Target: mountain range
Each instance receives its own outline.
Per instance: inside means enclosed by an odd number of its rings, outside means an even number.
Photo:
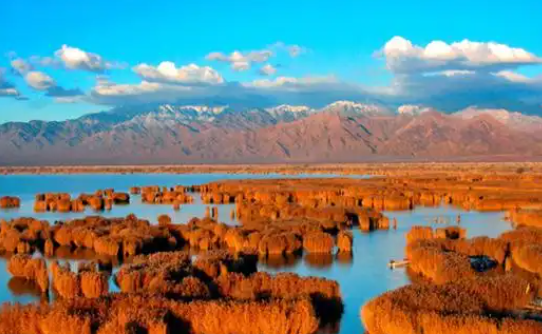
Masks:
[[[128,164],[225,163],[320,162],[398,161],[413,160],[535,160],[542,156],[542,118],[500,109],[481,109],[473,107],[450,114],[441,113],[425,106],[405,105],[394,110],[377,104],[366,104],[349,101],[338,101],[319,109],[302,106],[281,105],[269,108],[235,108],[226,106],[198,105],[191,106],[166,104],[118,107],[110,111],[87,115],[77,119],[62,121],[11,122],[0,125],[0,165]]]

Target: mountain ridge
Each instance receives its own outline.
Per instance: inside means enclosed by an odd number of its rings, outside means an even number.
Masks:
[[[501,110],[471,108],[450,114],[444,114],[423,106],[407,106],[393,110],[384,106],[346,101],[338,101],[320,109],[303,106],[281,105],[269,108],[250,108],[238,109],[227,106],[178,106],[170,104],[154,106],[126,107],[103,113],[86,115],[76,119],[57,122],[33,121],[26,123],[5,123],[0,125],[0,165],[88,164],[125,164],[182,163],[332,162],[451,159],[478,159],[485,157],[513,156],[534,159],[542,156],[541,132],[542,118]]]

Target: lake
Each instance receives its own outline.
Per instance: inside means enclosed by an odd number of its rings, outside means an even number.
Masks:
[[[347,334],[364,332],[359,315],[360,307],[370,299],[386,291],[394,289],[409,283],[409,279],[404,269],[389,269],[387,263],[392,259],[404,259],[405,235],[413,225],[444,226],[455,223],[457,215],[461,215],[461,226],[467,229],[468,237],[483,236],[495,237],[511,228],[510,224],[504,220],[504,213],[468,212],[452,207],[443,206],[438,208],[419,207],[411,211],[393,212],[383,212],[391,219],[396,218],[398,222],[397,230],[379,231],[364,234],[354,227],[354,250],[351,258],[335,258],[336,255],[299,258],[291,258],[285,263],[259,263],[259,269],[273,273],[280,272],[292,272],[305,276],[317,276],[337,280],[340,285],[345,306],[345,312],[339,324],[326,329],[325,333]],[[285,175],[270,174],[266,175],[248,174],[163,174],[96,175],[14,175],[0,176],[0,196],[12,195],[21,197],[21,208],[12,210],[0,210],[0,219],[29,216],[52,221],[69,219],[93,214],[92,210],[82,213],[33,213],[34,194],[45,192],[65,192],[76,196],[82,192],[90,193],[98,189],[113,188],[118,191],[126,191],[133,186],[160,185],[158,186],[194,185],[228,179],[235,179],[321,177],[335,177],[331,175]],[[158,215],[169,214],[175,223],[186,222],[193,217],[203,217],[207,206],[201,203],[199,196],[195,196],[195,203],[182,205],[180,211],[174,211],[171,205],[151,205],[141,204],[137,196],[133,196],[130,206],[113,206],[113,210],[103,212],[103,216],[120,217],[133,213],[140,217],[155,222]],[[11,276],[6,272],[6,260],[0,257],[0,302],[14,301],[28,303],[39,299],[30,286],[26,286],[19,281],[11,280]],[[230,218],[230,212],[234,205],[217,205],[219,212],[219,220],[229,224],[238,224],[235,220]],[[436,218],[447,223],[434,224]]]

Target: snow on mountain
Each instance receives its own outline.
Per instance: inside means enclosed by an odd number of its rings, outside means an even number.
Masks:
[[[123,124],[128,125],[142,125],[146,127],[159,128],[163,128],[175,126],[177,124],[188,124],[195,121],[204,122],[210,122],[214,120],[216,116],[223,112],[227,107],[192,106],[177,106],[169,104],[165,104],[138,114]]]
[[[264,110],[272,116],[279,119],[289,118],[292,119],[297,119],[301,118],[306,117],[315,112],[315,110],[307,106],[300,105],[296,106],[283,104],[278,106],[267,108]]]
[[[331,112],[338,112],[345,115],[356,116],[364,115],[365,116],[369,116],[390,115],[391,113],[388,108],[374,104],[366,104],[350,101],[345,101],[343,100],[334,102],[328,105],[321,110]]]
[[[264,109],[273,114],[279,114],[287,112],[298,113],[307,113],[313,111],[310,107],[301,105],[295,106],[291,105],[283,104],[273,107]]]
[[[421,114],[433,110],[430,108],[418,105],[400,105],[402,106],[398,107],[397,112],[400,115],[405,115],[416,116]]]
[[[315,113],[322,112],[335,112],[347,116],[370,116],[393,115],[386,107],[373,104],[366,104],[349,101],[337,101],[321,109],[316,109],[303,105],[292,105],[284,104],[263,109],[258,108],[252,109],[233,109],[227,106],[183,105],[165,104],[136,112],[130,117],[121,121],[125,125],[141,125],[145,127],[160,128],[172,127],[178,124],[189,124],[193,122],[218,122],[225,124],[224,122],[241,122],[245,119],[252,123],[256,122],[264,124],[274,124],[280,122],[290,122],[307,117]]]
[[[505,109],[484,109],[473,106],[454,113],[453,116],[460,117],[463,119],[469,119],[486,114],[490,115],[499,121],[513,128],[527,130],[542,130],[542,117],[526,115],[518,112],[509,111]]]
[[[421,105],[407,104],[399,106],[394,112],[379,104],[368,104],[344,100],[334,102],[321,109],[315,109],[305,105],[292,105],[284,104],[268,108],[242,109],[234,109],[228,106],[188,105],[165,104],[157,106],[144,106],[117,109],[117,111],[89,115],[79,119],[86,127],[115,125],[140,126],[156,128],[164,128],[173,127],[180,124],[203,123],[216,123],[233,125],[247,121],[251,124],[274,124],[282,122],[289,122],[308,117],[316,113],[325,112],[339,113],[344,116],[352,116],[356,117],[363,116],[384,116],[401,115],[418,116],[434,109]],[[490,109],[473,106],[457,112],[451,115],[465,119],[471,119],[478,116],[487,114],[512,128],[530,131],[542,131],[542,117],[528,115],[503,109]]]
[[[200,114],[219,114],[223,112],[224,110],[228,108],[228,106],[216,106],[196,105],[192,105],[178,106],[178,107],[170,105],[164,105],[159,108],[161,108],[171,110],[193,110]]]

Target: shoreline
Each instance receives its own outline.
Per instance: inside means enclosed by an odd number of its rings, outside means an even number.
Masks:
[[[106,165],[54,166],[0,166],[0,175],[80,174],[213,174],[281,174],[285,175],[312,174],[358,175],[389,176],[399,175],[410,176],[420,175],[465,174],[489,173],[496,174],[542,174],[542,162],[389,162],[387,163],[350,163],[338,164],[334,163],[318,164],[199,164],[173,165]]]

